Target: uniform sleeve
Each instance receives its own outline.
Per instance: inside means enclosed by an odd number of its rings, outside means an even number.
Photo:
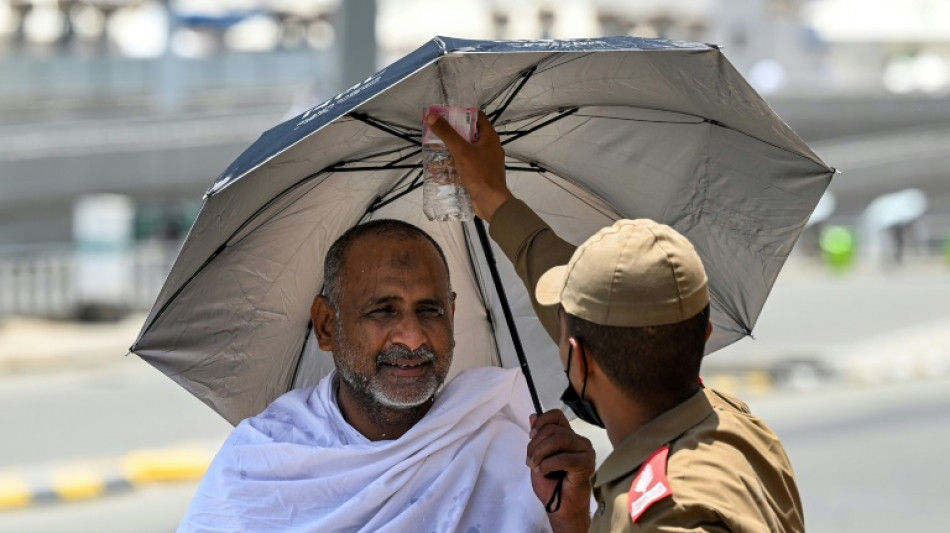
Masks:
[[[557,306],[540,306],[535,299],[535,289],[538,279],[551,267],[567,264],[576,247],[563,240],[535,213],[521,200],[513,199],[500,206],[493,217],[489,230],[490,234],[511,262],[526,288],[537,316],[549,335],[556,344],[559,340],[559,322],[557,314]]]
[[[785,489],[777,489],[770,481],[774,468],[764,464],[756,468],[742,464],[749,459],[755,464],[757,457],[732,456],[728,454],[707,452],[703,459],[690,462],[676,470],[684,474],[675,479],[671,477],[670,482],[673,486],[673,496],[657,502],[640,516],[639,525],[643,528],[632,531],[682,532],[713,532],[730,531],[754,533],[789,532],[804,531],[799,507],[787,501]]]
[[[652,503],[634,523],[628,511],[628,500],[626,492],[614,496],[607,515],[593,520],[590,531],[594,533],[701,533],[726,533],[734,531],[728,522],[712,507],[693,501],[684,501],[675,497],[668,497]],[[736,529],[735,531],[748,531],[752,533],[771,533],[766,529]]]
[[[712,509],[702,505],[692,504],[677,504],[673,499],[657,505],[646,512],[634,527],[622,530],[624,531],[671,533],[728,533],[733,531],[725,521]],[[628,516],[626,521],[632,525]],[[764,529],[761,533],[768,533]]]

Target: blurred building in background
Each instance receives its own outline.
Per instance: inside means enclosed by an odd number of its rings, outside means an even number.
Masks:
[[[776,110],[827,162],[845,171],[830,188],[829,200],[811,222],[797,253],[818,255],[821,233],[831,227],[851,233],[853,245],[875,260],[898,264],[905,255],[932,256],[944,253],[950,224],[950,156],[946,148],[950,139],[950,0],[591,0],[257,0],[0,0],[0,315],[14,313],[108,315],[83,289],[90,237],[78,229],[96,204],[116,210],[111,220],[128,225],[107,248],[129,266],[114,276],[128,308],[145,309],[151,302],[180,243],[200,208],[201,195],[221,170],[265,129],[322,101],[438,35],[475,38],[574,38],[608,35],[631,35],[716,43]],[[925,199],[910,211],[902,204],[875,203],[882,196],[901,192]]]

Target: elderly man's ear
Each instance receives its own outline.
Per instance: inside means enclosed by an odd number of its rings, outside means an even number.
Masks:
[[[314,299],[311,309],[311,316],[314,332],[320,348],[324,351],[333,351],[333,335],[336,330],[336,315],[333,310],[328,299],[324,295],[319,295]]]

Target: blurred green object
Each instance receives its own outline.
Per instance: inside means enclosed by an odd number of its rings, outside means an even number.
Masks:
[[[950,231],[946,235],[944,243],[944,253],[946,261],[948,266],[950,266]]]
[[[856,239],[853,230],[847,227],[841,226],[828,226],[822,229],[819,239],[819,243],[821,248],[823,257],[827,265],[834,271],[839,272],[843,272],[847,270],[853,265],[856,254]],[[950,248],[948,248],[948,254],[950,254]]]

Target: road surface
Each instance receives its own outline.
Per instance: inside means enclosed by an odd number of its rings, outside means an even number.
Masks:
[[[944,530],[950,514],[945,505],[950,496],[944,480],[950,477],[950,461],[944,444],[950,439],[950,378],[865,387],[831,385],[805,393],[781,392],[749,400],[752,410],[767,420],[784,441],[798,477],[809,532],[829,533]],[[139,446],[159,447],[197,438],[212,445],[225,437],[229,426],[150,367],[132,359],[115,365],[54,375],[7,377],[0,379],[0,401],[6,408],[0,412],[0,424],[9,430],[0,442],[0,455],[7,464],[47,457],[53,448],[61,459],[101,456]],[[173,532],[196,487],[193,482],[148,486],[93,501],[0,512],[0,533],[44,532],[153,533]]]

